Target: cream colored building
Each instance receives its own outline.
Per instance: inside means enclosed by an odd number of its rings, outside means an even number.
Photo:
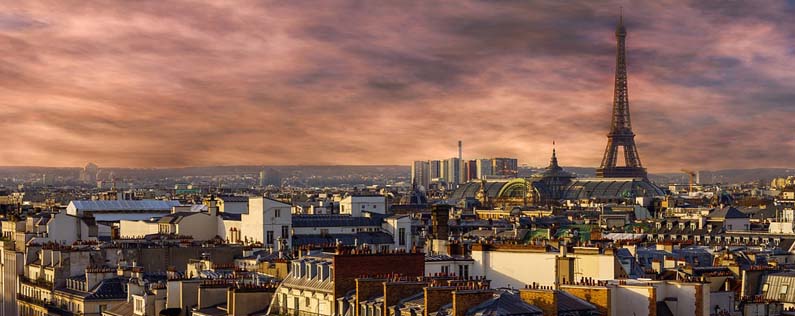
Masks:
[[[289,248],[292,225],[291,205],[272,199],[265,197],[250,197],[248,205],[249,209],[247,214],[242,214],[240,229],[242,239],[245,241],[262,243],[264,247],[273,247],[274,250],[280,247],[279,240],[286,240]]]

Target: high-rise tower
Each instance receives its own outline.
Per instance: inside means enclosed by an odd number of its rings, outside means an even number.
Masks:
[[[610,131],[607,136],[608,141],[601,165],[596,171],[596,176],[604,178],[646,178],[647,174],[641,163],[634,140],[635,134],[632,132],[628,97],[625,41],[627,33],[623,23],[622,15],[616,28],[617,50],[612,122]],[[623,166],[618,164],[619,152],[623,148]]]

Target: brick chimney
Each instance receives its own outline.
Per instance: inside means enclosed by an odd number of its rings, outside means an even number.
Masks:
[[[382,294],[384,290],[384,282],[388,281],[384,279],[364,278],[356,278],[356,304],[355,308],[356,316],[360,316],[360,302]]]
[[[423,291],[423,290],[428,284],[424,282],[383,282],[384,303],[383,314],[385,316],[390,316],[387,307],[395,305],[402,299]]]
[[[540,288],[536,289],[520,289],[520,297],[522,300],[543,310],[543,315],[557,315],[557,308],[556,291],[549,288]]]
[[[424,316],[428,316],[432,313],[436,313],[441,307],[447,304],[452,301],[452,292],[456,289],[453,287],[425,287],[424,290],[424,303],[425,307],[424,312]]]
[[[465,316],[468,310],[494,297],[494,292],[490,290],[465,290],[463,291],[454,291],[452,294],[452,316]]]

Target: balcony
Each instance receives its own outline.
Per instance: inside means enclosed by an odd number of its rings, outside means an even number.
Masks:
[[[282,309],[283,313],[283,314],[291,316],[327,316],[325,315],[313,312],[298,309],[300,310],[291,309],[287,308],[289,309]]]
[[[68,310],[64,307],[66,306],[60,307],[45,300],[39,299],[21,294],[16,295],[17,300],[29,304],[34,305],[38,307],[45,308],[52,314],[70,316],[72,316],[76,314]]]
[[[53,289],[53,283],[48,281],[44,279],[32,279],[25,276],[20,276],[19,279],[21,283],[37,287],[49,289],[49,290]]]

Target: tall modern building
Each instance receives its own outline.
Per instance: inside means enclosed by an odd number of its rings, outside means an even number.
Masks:
[[[484,179],[490,176],[494,175],[492,167],[492,163],[491,159],[477,159],[476,166],[476,171],[477,179]]]
[[[463,176],[462,178],[463,170],[463,164],[459,158],[454,157],[447,160],[447,176],[446,180],[450,189],[455,189],[459,184],[463,183]]]
[[[424,189],[428,189],[430,185],[431,179],[431,161],[415,161],[412,163],[411,174],[411,180],[413,184],[420,186]]]
[[[442,178],[443,174],[441,166],[441,161],[437,160],[431,160],[429,161],[430,169],[430,178],[433,179]]]
[[[465,178],[463,182],[467,182],[474,179],[479,179],[478,173],[477,170],[478,170],[477,165],[477,160],[470,160],[466,161],[464,166],[465,172]]]
[[[608,140],[601,166],[596,171],[596,176],[602,178],[647,178],[646,170],[642,166],[634,140],[635,135],[632,130],[631,125],[628,95],[626,58],[625,41],[627,33],[623,23],[623,17],[621,17],[616,29],[617,48],[615,82],[611,127],[607,136]],[[623,160],[623,164],[619,164],[619,160]]]
[[[505,177],[516,177],[518,174],[518,160],[514,158],[492,158],[492,171],[494,175]]]

